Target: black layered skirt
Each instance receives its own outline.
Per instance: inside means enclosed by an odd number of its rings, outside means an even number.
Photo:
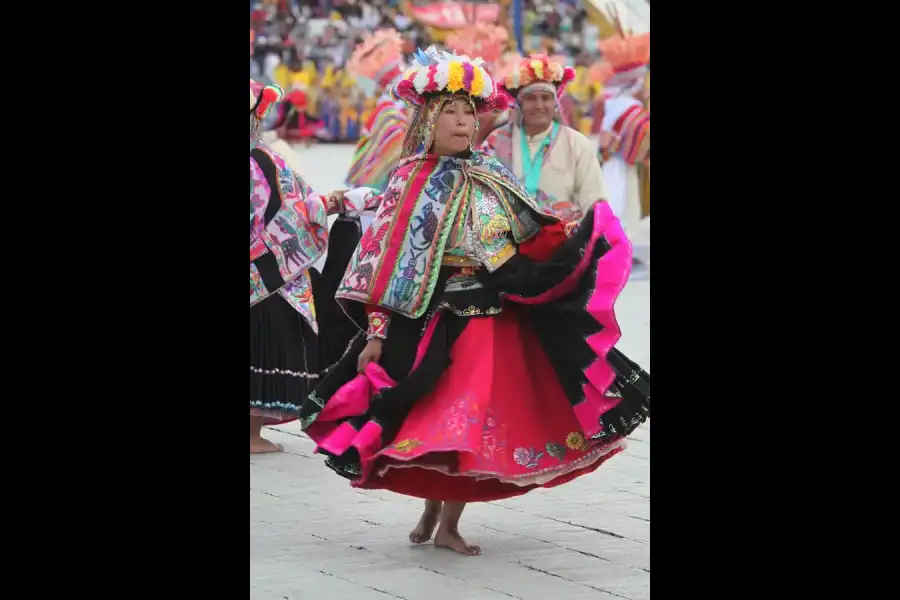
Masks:
[[[359,221],[342,217],[335,222],[330,231],[328,253],[322,273],[314,268],[308,269],[318,329],[318,334],[297,310],[277,292],[250,308],[250,415],[265,417],[269,424],[296,419],[310,393],[350,350],[354,340],[364,337],[359,324],[364,321],[363,309],[359,306],[355,321],[347,316],[334,299],[336,288],[359,241],[361,233]]]

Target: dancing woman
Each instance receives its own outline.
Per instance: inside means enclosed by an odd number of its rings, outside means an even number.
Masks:
[[[312,267],[329,245],[327,215],[371,209],[374,205],[365,203],[373,197],[364,188],[346,196],[338,192],[323,197],[315,193],[287,164],[282,156],[260,141],[261,122],[283,94],[277,86],[262,86],[250,80],[250,453],[276,452],[283,449],[260,435],[263,426],[293,419],[314,385],[349,349],[350,342],[357,333],[351,322],[345,318],[333,299],[336,286],[360,237],[359,224],[351,219],[338,219],[331,231],[331,246],[322,274]],[[319,335],[321,323],[332,322],[327,335]]]
[[[301,422],[332,469],[362,489],[382,489],[426,499],[425,511],[409,538],[417,544],[429,540],[439,523],[435,544],[467,555],[481,552],[460,535],[458,524],[466,502],[498,500],[561,484],[592,471],[624,448],[625,437],[650,415],[650,376],[613,347],[621,335],[612,309],[631,268],[631,247],[607,204],[598,201],[580,224],[563,222],[536,203],[511,172],[499,162],[472,149],[478,113],[505,108],[506,100],[479,61],[430,49],[421,53],[394,90],[414,111],[400,161],[383,196],[373,224],[365,231],[336,294],[348,311],[364,305],[368,321],[365,336],[354,341],[351,350],[321,382],[300,411]]]

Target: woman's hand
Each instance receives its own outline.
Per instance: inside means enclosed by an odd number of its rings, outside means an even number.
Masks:
[[[372,338],[367,344],[358,357],[358,372],[363,373],[367,365],[371,362],[379,363],[382,352],[383,340],[376,338]]]
[[[351,189],[342,191],[342,199],[343,213],[349,216],[358,216],[365,211],[376,210],[380,202],[380,197],[374,188],[364,187]]]

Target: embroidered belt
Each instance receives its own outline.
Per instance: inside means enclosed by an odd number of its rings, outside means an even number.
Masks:
[[[515,244],[509,242],[500,252],[488,258],[489,265],[485,265],[480,261],[474,258],[446,254],[443,256],[441,264],[444,266],[465,267],[476,267],[487,266],[490,271],[494,271],[503,265],[517,253]]]
[[[475,259],[472,258],[445,254],[442,259],[442,265],[445,266],[468,267],[482,267],[481,263]]]

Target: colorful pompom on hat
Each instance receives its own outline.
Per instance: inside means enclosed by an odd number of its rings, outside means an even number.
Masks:
[[[438,50],[432,45],[425,51],[417,50],[413,61],[409,69],[395,85],[392,90],[392,95],[413,107],[423,107],[430,97],[441,94],[453,94],[467,96],[473,103],[477,112],[482,113],[497,110],[504,110],[509,107],[508,98],[499,91],[494,81],[486,69],[484,61],[479,58],[473,59],[463,55],[457,55]]]
[[[347,69],[353,75],[366,78],[374,81],[383,88],[389,87],[403,71],[403,40],[401,36],[396,30],[389,28],[377,30],[374,34],[366,34],[364,41],[357,46],[347,63]]]
[[[250,113],[261,120],[265,118],[273,106],[284,97],[284,92],[278,85],[269,85],[265,86],[250,79]]]
[[[571,67],[565,66],[560,62],[542,54],[533,54],[522,59],[510,69],[504,78],[501,85],[508,93],[514,97],[528,87],[541,84],[549,85],[555,88],[557,97],[561,97],[567,84],[575,79],[575,70]]]

